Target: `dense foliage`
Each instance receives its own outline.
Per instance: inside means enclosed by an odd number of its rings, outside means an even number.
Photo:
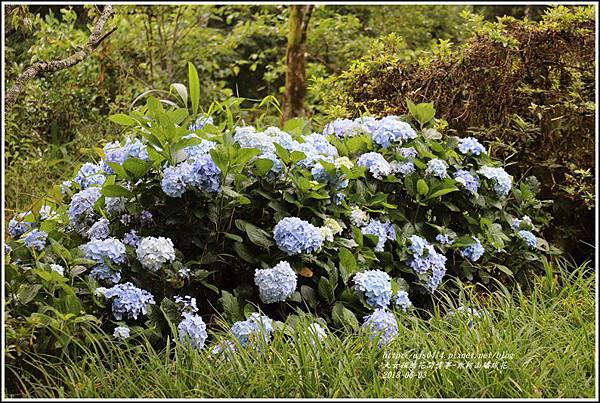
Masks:
[[[453,47],[444,42],[415,61],[403,59],[402,47],[395,38],[387,38],[368,55],[355,63],[351,69],[334,78],[324,81],[319,87],[331,114],[346,117],[358,116],[366,110],[379,115],[407,113],[406,97],[419,101],[432,101],[452,130],[461,136],[472,136],[492,142],[494,155],[510,162],[509,171],[516,175],[533,174],[542,180],[542,195],[553,199],[555,221],[549,234],[561,240],[569,251],[593,243],[594,170],[595,62],[595,9],[591,7],[568,8],[560,6],[548,10],[538,22],[505,17],[494,23],[486,22],[474,15],[470,15],[474,36],[461,46]]]
[[[54,186],[50,194],[10,221],[6,271],[9,311],[7,340],[12,349],[62,350],[96,324],[120,338],[129,337],[129,326],[157,340],[170,335],[174,325],[181,339],[200,349],[207,341],[206,323],[213,327],[221,314],[233,325],[232,332],[243,347],[261,330],[271,333],[274,319],[284,319],[297,310],[308,309],[334,328],[358,329],[360,317],[365,317],[363,326],[380,333],[379,344],[392,340],[398,330],[390,310],[408,311],[413,305],[424,306],[448,276],[489,283],[492,278],[505,282],[522,279],[551,248],[539,235],[549,222],[543,203],[534,197],[539,185],[533,177],[517,183],[476,139],[441,135],[432,104],[411,104],[409,115],[335,120],[317,134],[304,119],[289,120],[283,128],[247,126],[234,116],[228,104],[213,103],[206,113],[199,112],[199,79],[195,68],[189,64],[189,87],[178,86],[179,106],[172,106],[150,96],[144,106],[125,114],[112,115],[109,119],[125,128],[122,142],[108,142],[99,153],[100,161],[82,163],[73,179]]]

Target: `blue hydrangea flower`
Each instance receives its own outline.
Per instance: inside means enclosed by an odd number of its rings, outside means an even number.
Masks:
[[[9,255],[12,250],[12,249],[9,245],[5,244],[4,250],[4,254],[7,255]]]
[[[402,147],[404,148],[400,148],[399,151],[401,156],[407,159],[411,159],[416,157],[418,153],[414,147]]]
[[[534,228],[531,218],[526,215],[521,219],[515,218],[511,224],[511,227],[515,230],[523,229],[528,230],[533,230]]]
[[[398,324],[394,315],[390,312],[383,309],[376,309],[371,315],[364,317],[365,321],[362,326],[369,331],[371,340],[378,338],[378,345],[380,348],[390,343],[398,334]]]
[[[337,119],[327,124],[324,129],[323,132],[324,135],[335,135],[338,137],[342,138],[356,134],[356,124],[353,120],[342,118],[344,119]]]
[[[9,234],[14,238],[20,237],[23,234],[32,228],[34,224],[31,222],[24,221],[24,218],[31,212],[25,212],[18,214],[16,218],[12,218],[9,223],[8,228]]]
[[[402,121],[396,116],[388,116],[379,120],[377,127],[373,130],[372,137],[375,143],[382,147],[387,148],[393,143],[397,143],[401,144],[403,140],[408,140],[416,138],[417,134],[408,123]]]
[[[196,119],[196,121],[191,124],[188,128],[189,131],[194,131],[202,129],[202,128],[208,124],[209,124],[213,125],[214,121],[212,116],[201,116]]]
[[[396,236],[395,230],[393,224],[386,222],[382,222],[376,219],[371,219],[367,225],[361,228],[361,232],[364,234],[376,235],[378,238],[378,242],[374,250],[380,252],[384,250],[385,242],[388,240],[395,240]]]
[[[200,315],[184,312],[183,315],[184,319],[179,323],[178,328],[180,342],[184,343],[189,342],[192,347],[196,349],[200,349],[204,347],[208,335],[206,331],[206,326]]]
[[[308,325],[306,333],[311,336],[312,336],[311,340],[311,344],[315,345],[315,339],[318,341],[322,341],[327,337],[327,333],[325,329],[318,323],[315,322]]]
[[[461,255],[466,258],[473,262],[477,261],[484,254],[485,250],[480,241],[476,236],[472,238],[477,242],[473,244],[466,247],[460,251]]]
[[[148,160],[149,158],[146,145],[139,139],[133,139],[128,138],[124,147],[126,152],[127,158],[132,157],[130,158],[135,158],[144,160]]]
[[[140,214],[140,223],[143,225],[148,226],[150,226],[155,223],[154,222],[153,216],[151,212],[146,210],[143,210]]]
[[[454,179],[458,182],[462,184],[466,190],[473,194],[477,193],[479,186],[479,181],[477,177],[472,175],[469,171],[465,170],[457,170],[454,175]]]
[[[450,245],[454,243],[454,239],[453,241],[447,234],[438,234],[436,237],[436,239],[440,244],[445,245],[447,244]]]
[[[257,269],[255,272],[255,283],[259,289],[260,300],[267,304],[284,301],[293,294],[296,288],[297,281],[297,277],[296,273],[286,261],[281,261],[275,267],[268,269]]]
[[[126,326],[118,326],[114,329],[113,336],[113,337],[120,340],[124,340],[130,337],[130,329]]]
[[[323,155],[327,156],[338,157],[338,150],[328,141],[326,136],[318,133],[313,133],[304,137],[305,142],[311,145],[315,148],[317,152]]]
[[[126,210],[126,203],[127,199],[124,197],[105,197],[105,210],[107,214],[120,213]]]
[[[61,185],[61,194],[66,194],[72,188],[73,182],[69,180],[65,180],[67,181],[63,181]]]
[[[440,159],[436,158],[429,161],[425,173],[439,178],[443,179],[447,177],[447,168],[448,166],[446,162]]]
[[[184,179],[185,174],[188,173],[182,168],[188,168],[189,170],[190,164],[180,164],[174,167],[166,167],[163,172],[164,176],[161,182],[161,188],[163,189],[164,193],[171,197],[177,198],[181,197],[186,190],[186,183]]]
[[[231,355],[236,352],[236,346],[234,342],[230,340],[223,340],[223,341],[216,343],[211,350],[210,354],[211,358],[224,359],[228,360]]]
[[[34,229],[30,231],[30,232],[23,236],[24,243],[26,247],[35,249],[41,251],[45,247],[48,234],[40,230]]]
[[[459,140],[458,148],[461,153],[466,154],[470,152],[474,155],[486,154],[486,150],[484,146],[480,144],[478,140],[472,137],[466,137]]]
[[[207,192],[218,192],[221,187],[221,172],[214,162],[212,157],[208,154],[197,157],[190,165],[190,168],[183,170],[182,178],[185,183]],[[188,162],[184,162],[182,165],[188,164]]]
[[[285,252],[289,255],[294,255],[300,253],[312,253],[320,248],[324,241],[319,229],[306,221],[296,217],[286,217],[277,223],[274,229],[274,238],[279,249]]]
[[[110,233],[109,228],[109,221],[105,218],[100,218],[97,222],[93,224],[87,232],[88,237],[91,239],[100,239],[100,240],[108,238]]]
[[[473,308],[467,308],[464,306],[459,306],[458,308],[449,310],[444,317],[448,321],[456,323],[457,319],[468,320],[467,324],[469,328],[474,328],[474,321],[482,317],[482,313]]]
[[[235,322],[231,329],[232,333],[240,343],[242,347],[246,347],[251,343],[256,342],[258,337],[262,336],[266,343],[270,342],[271,333],[273,330],[273,323],[271,319],[266,316],[261,315],[255,312],[253,312],[247,320]]]
[[[90,272],[90,276],[95,279],[99,281],[105,281],[111,284],[117,284],[121,279],[121,272],[111,269],[106,263],[102,263],[93,267]]]
[[[394,296],[394,299],[395,305],[400,307],[405,311],[406,311],[413,305],[409,298],[409,296],[407,292],[403,290],[399,290]]]
[[[189,146],[183,149],[185,153],[188,160],[194,160],[202,156],[209,154],[210,150],[214,149],[218,143],[212,141],[206,140],[202,140],[200,144]],[[186,137],[188,136],[183,136]]]
[[[122,241],[124,244],[132,246],[136,248],[139,244],[141,238],[137,235],[137,231],[136,231],[132,229],[127,233],[124,236]]]
[[[102,162],[102,168],[106,173],[110,174],[114,173],[113,169],[107,163],[115,163],[121,165],[123,164],[127,157],[127,154],[125,148],[121,146],[119,142],[109,142],[103,147],[104,153],[104,158]]]
[[[119,240],[113,237],[105,239],[94,239],[80,246],[81,249],[84,253],[86,258],[93,260],[99,263],[104,263],[104,258],[108,258],[113,263],[118,264],[122,264],[126,262],[126,252],[125,245]]]
[[[40,208],[39,212],[40,220],[45,220],[52,219],[58,216],[58,213],[52,209],[52,207],[48,205],[45,205]]]
[[[404,176],[408,175],[414,172],[415,172],[415,167],[412,161],[405,162],[402,162],[394,161],[390,164],[394,173],[398,173]]]
[[[179,296],[175,296],[175,303],[179,304],[181,306],[182,312],[194,313],[198,312],[198,310],[196,298],[187,295],[183,297]]]
[[[58,264],[50,264],[50,266],[49,266],[51,270],[61,275],[62,276],[64,276],[64,267]]]
[[[436,251],[434,246],[430,244],[423,238],[416,235],[410,236],[411,244],[408,248],[414,256],[408,261],[408,265],[416,272],[420,274],[430,273],[429,279],[426,285],[430,292],[434,292],[439,286],[446,272],[445,264],[447,259],[444,255]]]
[[[388,274],[378,269],[360,272],[355,275],[353,280],[355,284],[354,288],[357,293],[363,296],[368,304],[376,308],[383,308],[389,305],[392,295],[391,280]]]
[[[275,152],[276,150],[273,143],[274,139],[263,132],[257,132],[255,128],[250,126],[246,127],[237,127],[233,139],[237,143],[243,148],[256,148],[264,152]]]
[[[156,272],[167,262],[173,262],[175,259],[175,252],[173,243],[170,238],[160,237],[145,237],[140,242],[136,250],[137,257],[143,267],[147,268],[148,270]]]
[[[350,219],[353,225],[357,227],[362,227],[368,224],[369,222],[369,216],[367,212],[363,210],[356,206],[352,206],[351,211],[351,215]]]
[[[495,182],[494,189],[498,196],[505,197],[510,191],[512,187],[512,178],[503,168],[499,168],[489,167],[486,166],[479,169],[477,172],[482,175],[488,179],[493,179]]]
[[[535,249],[537,246],[537,240],[534,234],[531,232],[527,230],[520,230],[519,229],[518,234],[525,242],[530,248]]]
[[[94,205],[101,196],[100,189],[97,187],[92,187],[83,190],[77,193],[72,197],[68,210],[68,214],[71,224],[75,225],[84,221],[93,216],[94,212]]]
[[[373,176],[378,179],[381,179],[385,176],[392,174],[393,170],[391,165],[385,159],[381,154],[374,152],[370,152],[361,155],[357,161],[357,165],[366,167]]]
[[[78,172],[74,180],[74,181],[80,185],[81,189],[85,189],[93,185],[102,185],[106,178],[103,173],[103,169],[96,164],[90,163],[86,163],[81,166]]]
[[[104,296],[108,299],[114,298],[112,304],[112,308],[113,316],[118,320],[122,320],[123,317],[137,319],[139,315],[146,315],[148,305],[155,304],[154,297],[149,292],[134,286],[132,283],[128,282],[124,284],[118,284],[110,288],[103,291]]]

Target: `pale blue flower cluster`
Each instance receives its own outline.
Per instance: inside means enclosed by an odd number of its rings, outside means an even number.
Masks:
[[[130,329],[126,326],[118,326],[114,328],[113,337],[120,340],[124,340],[130,337]]]
[[[102,168],[106,173],[110,174],[114,173],[113,169],[108,164],[108,162],[121,165],[130,157],[144,160],[148,160],[149,157],[146,146],[143,142],[138,139],[131,140],[129,137],[123,147],[119,142],[107,143],[104,147],[104,153],[105,157],[102,163]]]
[[[320,248],[324,241],[323,237],[319,229],[308,222],[296,217],[286,217],[278,222],[274,229],[274,238],[279,249],[285,252],[289,255],[293,255],[301,253],[310,253],[314,252]]]
[[[498,168],[490,167],[485,167],[479,168],[478,173],[489,179],[493,179],[495,182],[494,189],[499,197],[505,197],[510,191],[512,187],[512,177],[502,168]]]
[[[33,229],[28,233],[23,236],[23,240],[26,247],[35,249],[41,251],[45,247],[48,234],[45,232],[37,229]]]
[[[357,165],[366,167],[369,171],[375,178],[380,179],[393,173],[393,169],[391,165],[385,159],[382,155],[376,152],[367,152],[369,153],[362,154],[357,161]]]
[[[327,124],[324,129],[323,132],[324,135],[334,135],[341,138],[353,136],[360,132],[360,125],[354,121],[350,119],[341,118],[333,121]]]
[[[434,292],[439,286],[446,272],[445,264],[447,259],[444,255],[436,251],[434,246],[430,244],[423,238],[417,235],[409,237],[411,244],[408,248],[414,256],[408,261],[408,265],[416,272],[420,274],[430,273],[430,277],[427,286],[430,292]]]
[[[475,195],[478,191],[479,185],[479,181],[477,177],[472,175],[469,171],[465,170],[457,170],[454,175],[454,179],[458,182],[462,184],[466,190]]]
[[[94,239],[80,246],[81,250],[83,251],[86,258],[93,260],[99,263],[104,263],[104,258],[108,258],[113,263],[118,264],[122,264],[126,262],[126,249],[124,244],[119,240],[113,237],[105,239]]]
[[[267,304],[284,301],[293,294],[296,288],[297,280],[297,274],[286,261],[282,261],[273,267],[268,269],[256,269],[255,274],[255,283],[259,289],[259,294],[261,301]]]
[[[531,218],[526,215],[521,219],[515,218],[511,224],[511,227],[515,230],[523,229],[527,230],[531,230],[534,229],[533,223],[531,219]]]
[[[156,272],[167,262],[173,262],[175,259],[175,252],[173,243],[170,238],[160,237],[144,237],[139,243],[136,249],[137,256],[142,266],[151,271]]]
[[[249,346],[249,343],[256,342],[258,337],[262,335],[266,343],[270,342],[271,333],[273,330],[273,322],[269,317],[261,315],[255,312],[253,312],[247,320],[235,322],[231,329],[232,333],[238,340],[243,347]]]
[[[460,252],[462,256],[468,259],[473,262],[478,260],[484,255],[485,250],[480,241],[476,236],[472,238],[477,242],[464,248]]]
[[[179,323],[178,328],[180,342],[185,343],[189,342],[192,347],[196,349],[200,349],[204,347],[208,335],[206,331],[206,325],[199,315],[193,313],[183,312],[183,320]]]
[[[478,140],[472,137],[466,137],[459,140],[458,148],[460,152],[464,154],[471,153],[474,155],[486,154],[486,150],[484,146],[480,144]]]
[[[137,231],[132,229],[124,235],[122,243],[132,246],[136,248],[138,247],[140,241],[140,237],[137,235]]]
[[[65,180],[67,181],[63,181],[60,188],[61,192],[61,194],[66,194],[72,188],[73,184],[73,182],[69,180]]]
[[[74,181],[80,185],[81,189],[86,189],[93,185],[102,185],[106,179],[102,168],[96,164],[90,163],[86,163],[82,165],[74,179]]]
[[[377,127],[373,130],[372,135],[373,141],[381,147],[388,148],[392,143],[396,143],[400,144],[404,141],[413,139],[417,137],[415,130],[407,123],[402,121],[396,116],[388,116],[379,120]]]
[[[194,131],[199,130],[206,126],[207,124],[211,124],[211,126],[214,122],[214,121],[212,116],[201,116],[196,119],[196,121],[191,124],[188,128],[189,131]]]
[[[163,191],[168,195],[172,197],[181,197],[186,190],[188,185],[192,186],[206,192],[218,192],[221,187],[221,172],[214,162],[210,154],[205,154],[196,157],[192,160],[183,162],[173,167],[168,167],[164,169],[164,175],[161,184]]]
[[[146,210],[142,210],[140,214],[140,221],[141,225],[148,226],[154,225],[154,221],[153,216],[151,212]]]
[[[444,317],[447,321],[456,323],[457,319],[468,320],[467,324],[469,328],[474,328],[474,321],[483,317],[482,313],[473,308],[462,306],[457,307],[459,308],[449,310]]]
[[[39,212],[40,220],[46,220],[56,218],[58,215],[58,213],[52,209],[52,207],[48,205],[45,205],[40,208]]]
[[[64,267],[58,264],[50,264],[50,266],[49,266],[51,270],[61,275],[62,276],[64,276]]]
[[[310,144],[318,153],[326,156],[330,156],[334,157],[338,156],[338,151],[327,139],[324,135],[317,133],[313,133],[304,137],[305,143]]]
[[[396,238],[396,233],[393,224],[388,222],[382,222],[376,219],[371,219],[367,225],[361,228],[361,232],[364,234],[374,235],[378,237],[378,241],[374,251],[383,252],[385,244],[387,240],[394,241]]]
[[[427,175],[431,175],[443,179],[447,177],[447,168],[448,166],[446,162],[440,159],[436,158],[429,161],[425,172]]]
[[[194,313],[198,312],[198,310],[196,298],[187,295],[183,297],[179,296],[175,296],[175,303],[179,304],[182,310],[182,312]]]
[[[186,155],[188,160],[193,160],[202,156],[209,154],[210,150],[214,149],[218,143],[208,140],[202,140],[199,144],[186,147],[183,149]],[[188,136],[183,136],[186,137]]]
[[[13,218],[9,221],[8,230],[11,237],[16,238],[20,236],[32,228],[34,224],[31,222],[25,221],[24,218],[31,212],[24,212],[18,214],[16,218]]]
[[[399,149],[399,152],[401,156],[407,159],[411,159],[416,157],[417,156],[417,152],[415,148],[413,147],[404,147]]]
[[[127,199],[124,197],[106,197],[105,200],[105,209],[108,214],[119,213],[125,211],[126,207],[126,203]]]
[[[211,358],[224,359],[229,359],[230,355],[236,352],[236,347],[235,343],[231,340],[222,340],[214,345],[210,352]]]
[[[314,322],[314,323],[309,324],[307,328],[307,333],[315,339],[319,341],[323,341],[327,336],[327,333],[325,329],[318,323]],[[312,344],[316,344],[313,342],[316,340],[311,339]]]
[[[519,237],[523,239],[528,246],[534,250],[537,246],[537,240],[535,235],[531,232],[527,230],[519,230],[518,233]]]
[[[383,308],[389,305],[392,295],[391,280],[388,274],[380,270],[376,269],[357,273],[353,280],[355,284],[354,288],[357,293],[365,298],[366,302],[373,307],[378,308]]]
[[[74,194],[69,205],[68,214],[71,224],[76,225],[82,223],[94,215],[94,206],[101,195],[99,187],[91,187]]]
[[[436,236],[436,240],[442,245],[450,245],[454,243],[454,239],[453,241],[447,234],[439,234]]]
[[[397,306],[401,307],[404,311],[406,311],[413,305],[409,298],[409,296],[407,292],[403,290],[399,290],[394,296],[394,301],[396,305]]]
[[[380,348],[390,343],[398,334],[398,324],[394,315],[394,314],[384,309],[376,309],[371,315],[364,317],[365,321],[362,326],[369,331],[371,340],[378,338],[378,345]]]
[[[128,282],[124,284],[118,284],[108,289],[104,290],[103,294],[108,299],[114,298],[112,304],[112,308],[113,316],[118,320],[122,320],[123,317],[137,319],[139,315],[143,315],[147,314],[148,305],[155,304],[154,296],[148,292],[135,286],[132,283]]]
[[[121,273],[112,269],[105,263],[101,263],[93,267],[90,273],[91,277],[100,281],[106,281],[111,284],[117,284],[121,279]]]
[[[408,175],[414,172],[415,172],[415,167],[412,161],[402,162],[394,161],[390,163],[390,164],[394,173],[398,173],[404,176]]]
[[[103,217],[97,221],[93,224],[87,232],[88,237],[93,240],[94,239],[98,239],[100,240],[108,238],[110,234],[109,225],[109,220]]]

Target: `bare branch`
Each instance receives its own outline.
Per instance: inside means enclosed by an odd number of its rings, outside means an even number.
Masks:
[[[106,5],[94,26],[88,42],[83,48],[72,55],[64,59],[45,62],[36,62],[25,70],[16,80],[12,88],[6,93],[5,100],[5,105],[8,110],[15,102],[17,98],[22,91],[25,84],[36,77],[46,73],[55,72],[70,67],[79,63],[94,51],[100,44],[105,39],[117,29],[115,27],[103,34],[104,26],[113,12],[112,5]]]

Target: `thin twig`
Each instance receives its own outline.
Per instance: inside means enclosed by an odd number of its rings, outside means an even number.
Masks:
[[[14,103],[28,81],[43,74],[54,72],[65,69],[77,64],[93,52],[100,44],[105,39],[116,30],[116,26],[103,35],[104,25],[113,12],[112,5],[106,5],[93,28],[88,42],[82,49],[70,56],[64,59],[45,62],[45,61],[35,63],[26,69],[16,80],[12,88],[6,93],[5,102],[6,108],[10,108]]]

